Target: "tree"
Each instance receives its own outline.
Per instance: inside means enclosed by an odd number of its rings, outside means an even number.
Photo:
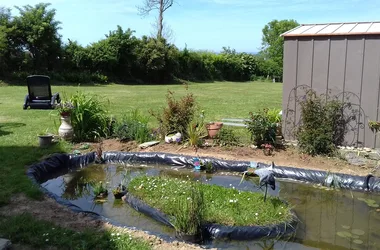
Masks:
[[[154,10],[158,10],[158,16],[157,27],[158,25],[157,33],[157,37],[158,39],[163,38],[164,22],[163,23],[164,17],[164,13],[174,4],[174,0],[144,0],[144,4],[142,6],[138,6],[138,10],[141,16],[147,16],[150,12]]]
[[[277,63],[279,67],[283,67],[283,53],[284,39],[280,35],[285,32],[298,26],[299,25],[297,21],[290,19],[292,20],[283,20],[279,21],[277,20],[273,20],[266,25],[265,26],[262,31],[263,34],[262,39],[262,47],[261,54],[263,54],[266,59],[270,59]]]
[[[58,33],[60,22],[54,19],[56,13],[55,9],[47,10],[50,4],[44,3],[40,3],[34,6],[27,5],[22,7],[16,7],[19,11],[21,15],[14,17],[13,21],[15,28],[15,39],[24,50],[28,51],[33,59],[33,67],[35,70],[40,69],[46,69],[51,70],[61,52],[61,38]]]
[[[163,22],[162,25],[162,35],[161,35],[167,42],[174,43],[175,38],[174,33],[174,32],[169,25],[165,22]],[[152,27],[153,29],[151,35],[153,37],[158,35],[161,25],[160,27],[160,21],[158,17],[153,24],[152,22]]]

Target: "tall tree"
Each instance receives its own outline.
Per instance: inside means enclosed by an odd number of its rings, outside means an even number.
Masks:
[[[163,37],[164,25],[164,14],[169,8],[173,6],[174,2],[174,0],[144,0],[144,1],[143,5],[139,6],[138,5],[138,10],[141,16],[146,16],[152,11],[157,10],[158,12],[158,16],[157,27],[158,25],[157,32],[157,38],[161,38]]]
[[[265,58],[273,60],[275,62],[282,68],[283,64],[283,53],[284,39],[280,35],[285,32],[298,26],[299,25],[297,21],[292,19],[290,20],[283,20],[279,21],[277,20],[273,20],[266,25],[265,26],[262,31],[263,34],[262,39],[262,48],[261,52],[265,57]]]
[[[20,13],[20,15],[15,17],[13,21],[17,38],[22,47],[30,53],[33,59],[33,66],[35,70],[40,69],[47,69],[51,70],[57,58],[60,54],[61,46],[61,38],[58,33],[60,22],[55,20],[55,16],[56,12],[55,9],[47,9],[51,5],[47,3],[40,3],[34,6],[27,5],[22,7],[16,7]]]

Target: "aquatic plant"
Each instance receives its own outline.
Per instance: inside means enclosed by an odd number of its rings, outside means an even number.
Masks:
[[[203,183],[199,183],[199,187],[203,191],[205,208],[204,215],[204,222],[210,222],[233,226],[267,225],[280,223],[289,221],[292,218],[289,206],[276,197],[268,197],[266,203],[262,198],[262,194],[238,190],[232,185],[228,188],[215,185],[211,185]],[[192,186],[194,181],[162,176],[141,176],[133,179],[128,186],[128,192],[147,203],[149,205],[171,216],[175,214],[177,210],[178,200],[182,201],[188,199],[192,199]]]
[[[105,186],[104,186],[102,181],[98,181],[100,182],[95,182],[91,183],[91,184],[93,191],[93,192],[96,197],[97,198],[106,197],[108,193],[108,191]]]

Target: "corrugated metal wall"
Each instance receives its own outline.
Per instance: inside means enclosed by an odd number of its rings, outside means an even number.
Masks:
[[[283,99],[283,131],[285,139],[290,140],[295,139],[294,133],[300,121],[300,103],[308,90],[313,89],[319,94],[335,97],[352,105],[345,109],[345,114],[356,118],[350,122],[344,145],[353,146],[375,147],[380,149],[380,137],[372,132],[368,126],[368,120],[380,120],[379,104],[380,82],[380,35],[364,35],[362,36],[342,36],[320,37],[285,37],[284,52]]]

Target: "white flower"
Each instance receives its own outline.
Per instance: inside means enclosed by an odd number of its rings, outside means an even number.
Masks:
[[[48,240],[50,239],[46,239],[46,242],[50,241]]]
[[[115,235],[119,236],[121,234],[118,233]]]
[[[233,203],[235,201],[233,200],[229,200],[230,203]]]
[[[255,213],[256,216],[258,216],[258,213]]]
[[[115,236],[115,233],[111,233],[111,236]]]
[[[229,186],[232,186],[232,184],[229,184]]]

